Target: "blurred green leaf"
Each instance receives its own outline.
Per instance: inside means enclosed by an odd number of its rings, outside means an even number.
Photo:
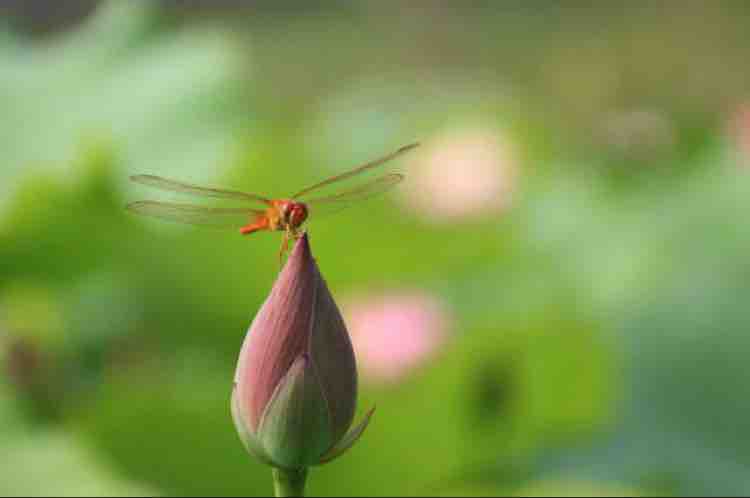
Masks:
[[[0,66],[4,70],[0,85],[0,103],[5,117],[0,124],[0,148],[3,152],[2,191],[6,198],[13,184],[10,180],[41,168],[66,176],[70,173],[62,168],[77,157],[78,147],[91,138],[112,140],[130,171],[148,169],[164,174],[194,175],[206,180],[216,175],[206,164],[215,164],[230,149],[237,124],[248,119],[237,112],[242,64],[239,49],[223,31],[208,26],[156,31],[157,11],[147,3],[112,0],[102,4],[95,15],[80,28],[62,35],[53,44],[41,45],[5,36],[6,43],[0,44]]]

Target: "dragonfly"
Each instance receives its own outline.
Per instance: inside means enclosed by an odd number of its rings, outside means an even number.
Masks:
[[[298,239],[301,234],[301,228],[311,214],[338,209],[383,193],[400,183],[405,175],[398,173],[388,173],[362,181],[355,186],[350,186],[338,192],[325,194],[320,192],[347,180],[353,180],[416,148],[420,144],[415,142],[404,146],[395,151],[305,188],[285,198],[273,198],[245,192],[205,187],[152,175],[137,175],[129,177],[133,182],[165,191],[191,195],[195,197],[230,200],[245,203],[245,207],[211,207],[202,205],[143,200],[128,204],[127,209],[133,213],[169,221],[188,224],[238,228],[242,236],[261,231],[282,231],[283,235],[279,255],[280,263],[288,250],[290,241]]]

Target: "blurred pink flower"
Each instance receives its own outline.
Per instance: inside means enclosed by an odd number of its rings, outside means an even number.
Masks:
[[[416,163],[409,166],[409,182],[404,190],[407,204],[423,216],[427,221],[437,223],[494,214],[503,210],[509,205],[516,182],[517,170],[515,158],[509,143],[498,131],[484,128],[477,128],[450,132],[426,144],[421,154],[417,156]]]
[[[435,297],[419,292],[404,292],[371,297],[354,298],[343,306],[361,372],[364,377],[373,381],[392,382],[400,380],[415,369],[430,360],[439,350],[446,340],[449,323],[448,312],[443,304]]]
[[[734,147],[740,156],[740,161],[745,165],[750,165],[750,102],[739,106],[729,120],[729,128],[728,132]]]

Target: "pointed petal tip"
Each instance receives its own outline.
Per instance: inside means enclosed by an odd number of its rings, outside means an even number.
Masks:
[[[297,240],[291,253],[288,259],[288,263],[293,261],[296,262],[306,263],[313,260],[312,253],[307,232],[308,231],[304,231],[301,237]]]
[[[301,251],[302,250],[308,252],[310,252],[310,246],[308,232],[305,230],[299,238],[295,247],[299,246]]]
[[[315,263],[306,230],[295,241],[287,259],[280,272],[280,280],[291,278],[295,275],[309,271],[314,267]]]

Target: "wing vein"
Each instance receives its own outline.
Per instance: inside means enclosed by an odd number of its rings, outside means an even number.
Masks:
[[[329,178],[306,188],[298,192],[291,197],[295,199],[302,197],[318,189],[331,184],[348,179],[355,176],[377,167],[417,147],[420,143],[413,143],[402,147],[395,151],[387,155],[364,164],[351,170]]]

